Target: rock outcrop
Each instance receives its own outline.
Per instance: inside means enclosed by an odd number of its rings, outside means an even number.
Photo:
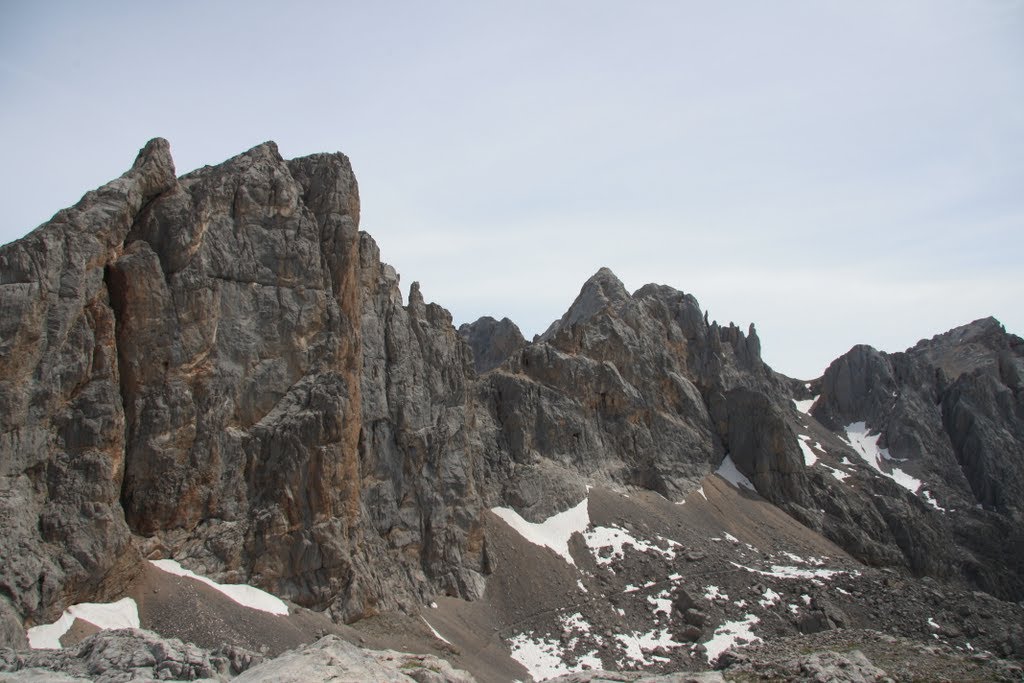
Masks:
[[[473,352],[475,369],[479,375],[500,365],[512,355],[527,344],[520,330],[510,319],[504,317],[499,321],[486,315],[471,323],[462,324],[458,329],[459,335],[465,339]]]
[[[449,663],[437,657],[396,652],[363,650],[335,636],[327,636],[313,644],[284,654],[272,660],[250,669],[235,679],[238,683],[272,683],[286,681],[335,681],[339,683],[400,683],[404,681],[423,683],[475,683],[475,679],[464,671],[453,669]]]
[[[174,639],[163,638],[152,632],[138,628],[98,632],[69,649],[20,652],[0,649],[0,680],[77,681],[92,681],[96,683],[118,683],[135,680],[224,681],[234,680],[240,683],[279,683],[285,681],[331,681],[355,683],[413,681],[420,683],[473,683],[475,679],[466,672],[452,668],[449,663],[435,656],[361,649],[336,636],[327,636],[314,643],[284,653],[266,661],[259,654],[235,648],[222,648],[211,651]]]
[[[262,661],[262,657],[255,653],[229,648],[211,652],[179,640],[162,638],[153,632],[137,629],[101,631],[71,648],[25,652],[0,651],[0,672],[14,673],[19,679],[34,680],[78,680],[102,683],[136,680],[229,680],[249,667]],[[67,677],[44,678],[45,674],[59,674]]]

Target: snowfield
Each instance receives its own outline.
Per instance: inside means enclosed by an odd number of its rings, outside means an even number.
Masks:
[[[896,467],[891,467],[891,473],[882,468],[882,462],[893,460],[887,449],[879,448],[878,443],[881,434],[870,434],[865,422],[855,422],[845,427],[848,441],[853,448],[870,467],[883,476],[889,478],[912,493],[917,493],[923,483]]]
[[[676,548],[681,545],[674,541],[659,536],[658,540],[667,545],[664,549],[648,541],[636,538],[628,530],[615,526],[607,527],[599,526],[583,533],[584,538],[597,563],[602,566],[608,566],[614,561],[623,559],[625,547],[631,547],[640,552],[658,554],[669,560],[674,560],[676,553]]]
[[[803,454],[805,465],[809,467],[814,465],[818,458],[811,448],[806,442],[811,438],[805,435],[798,435],[798,444]]]
[[[563,633],[571,633],[572,637],[563,646],[562,643],[551,638],[533,637],[533,633],[519,633],[508,640],[512,658],[524,666],[534,680],[539,681],[587,669],[602,669],[602,664],[595,649],[577,658],[575,664],[569,665],[566,660],[566,653],[576,647],[580,635],[590,634],[591,628],[580,613],[560,616]]]
[[[540,523],[531,523],[520,516],[513,508],[497,507],[490,509],[531,544],[549,548],[562,557],[569,565],[576,565],[569,551],[568,543],[573,533],[583,533],[590,524],[588,505],[588,499],[584,498],[581,502],[572,508],[552,516]]]
[[[740,472],[736,467],[730,455],[726,455],[716,473],[738,489],[746,488],[751,491],[756,491],[754,486],[747,477]]]
[[[820,395],[807,400],[793,400],[793,404],[798,411],[804,414],[809,414],[812,407],[820,396]]]
[[[752,626],[760,621],[755,614],[747,614],[744,619],[724,623],[716,629],[711,639],[705,643],[707,661],[712,664],[722,652],[738,644],[748,644],[762,640],[752,632]]]
[[[163,571],[175,575],[193,579],[201,582],[220,592],[235,602],[243,606],[277,615],[285,615],[289,613],[287,604],[279,598],[255,587],[244,584],[221,584],[184,568],[174,560],[166,559],[162,560],[151,560],[152,564]]]
[[[73,605],[63,612],[60,618],[51,624],[36,626],[27,630],[27,635],[31,649],[62,649],[60,638],[68,632],[76,618],[87,622],[101,629],[140,628],[140,623],[137,606],[133,598],[124,598],[112,603],[84,603]]]

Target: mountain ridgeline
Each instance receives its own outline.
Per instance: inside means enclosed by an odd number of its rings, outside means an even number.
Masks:
[[[489,507],[510,506],[537,522],[580,501],[589,482],[651,490],[678,501],[729,458],[763,497],[867,564],[945,578],[1011,600],[1024,600],[1024,342],[992,319],[980,320],[891,355],[858,345],[810,383],[781,376],[762,362],[757,332],[710,322],[693,296],[652,283],[631,294],[607,268],[589,279],[566,314],[530,344],[509,320],[482,319],[456,330],[446,309],[426,301],[414,282],[404,303],[397,275],[359,224],[359,193],[349,160],[339,153],[284,160],[272,142],[177,178],[166,140],[148,142],[129,171],[0,251],[0,521],[0,634],[13,642],[23,625],[52,621],[70,604],[116,596],[145,557],[167,557],[221,581],[249,583],[343,621],[428,603],[437,594],[479,598],[494,567],[482,516]]]

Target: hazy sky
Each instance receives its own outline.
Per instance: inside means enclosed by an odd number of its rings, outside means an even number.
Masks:
[[[608,265],[631,290],[653,281],[693,293],[715,320],[757,325],[767,363],[788,374],[809,379],[857,342],[892,351],[975,318],[994,314],[1014,333],[1024,329],[1024,1],[943,0],[858,2],[613,2],[541,0],[518,2],[0,2],[0,206],[0,243],[16,239],[94,187],[123,173],[149,137],[169,138],[179,173],[223,160],[271,138],[286,157],[340,149],[352,158],[362,195],[362,222],[407,284],[420,280],[425,297],[450,308],[457,324],[485,315],[511,317],[529,338],[561,315],[593,272]]]

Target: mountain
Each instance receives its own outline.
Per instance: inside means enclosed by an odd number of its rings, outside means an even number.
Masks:
[[[116,601],[151,580],[148,560],[173,559],[210,580],[258,587],[285,600],[293,619],[311,609],[387,648],[428,650],[487,680],[553,676],[574,669],[674,671],[745,667],[739,655],[717,658],[724,645],[842,633],[885,650],[893,637],[944,645],[940,655],[970,673],[969,648],[992,651],[982,678],[1014,670],[999,657],[1024,657],[1024,539],[1019,498],[1024,486],[1024,342],[989,317],[891,355],[858,345],[810,382],[784,377],[762,362],[757,331],[711,321],[694,296],[653,283],[630,294],[610,269],[597,270],[564,316],[529,344],[511,321],[485,318],[455,330],[450,314],[411,285],[404,303],[398,275],[359,226],[359,191],[348,158],[338,153],[283,160],[273,142],[177,178],[166,140],[148,142],[129,171],[0,251],[0,463],[0,521],[0,636],[9,646],[25,646],[25,628],[54,622],[74,604]],[[139,623],[169,638],[204,639],[144,612]],[[237,646],[269,646],[257,638]]]

